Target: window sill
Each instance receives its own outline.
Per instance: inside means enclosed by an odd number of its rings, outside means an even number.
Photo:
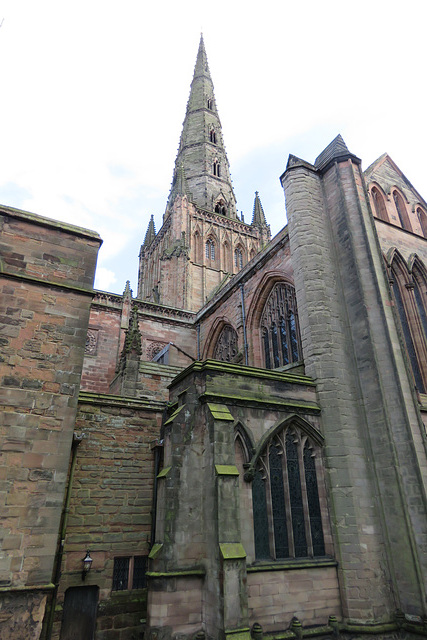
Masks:
[[[284,570],[297,570],[301,569],[338,566],[336,559],[325,557],[323,558],[306,558],[292,559],[273,561],[269,560],[259,561],[251,565],[247,566],[247,572],[249,573]]]

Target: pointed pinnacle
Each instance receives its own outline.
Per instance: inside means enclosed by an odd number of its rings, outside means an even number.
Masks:
[[[132,290],[130,287],[130,282],[131,281],[127,280],[123,294],[123,296],[126,296],[132,298]]]
[[[254,226],[267,226],[267,224],[265,216],[262,205],[260,200],[258,191],[256,190],[255,195],[252,220],[251,225]]]
[[[154,221],[154,217],[152,214],[147,228],[147,229],[144,241],[143,246],[149,246],[154,239],[156,235],[156,233]]]

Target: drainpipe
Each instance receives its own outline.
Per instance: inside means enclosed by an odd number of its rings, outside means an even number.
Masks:
[[[59,584],[61,575],[61,567],[64,550],[65,537],[66,533],[69,511],[74,475],[77,457],[77,452],[78,446],[82,440],[83,434],[79,436],[74,432],[71,453],[71,463],[65,502],[62,514],[62,522],[60,532],[60,541],[56,556],[55,572],[54,577],[54,583],[55,587],[53,593],[49,615],[46,636],[46,640],[51,640],[52,631]]]
[[[246,329],[245,305],[244,302],[244,286],[242,282],[240,285],[241,295],[242,315],[243,331],[244,343],[245,365],[248,366],[248,347]]]

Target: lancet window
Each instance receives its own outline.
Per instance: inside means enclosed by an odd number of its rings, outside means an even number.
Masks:
[[[209,134],[210,140],[211,143],[216,144],[217,140],[216,137],[216,133],[214,129],[211,129]]]
[[[205,254],[207,259],[210,260],[215,260],[215,245],[214,241],[210,238],[206,241],[205,248]]]
[[[325,547],[319,493],[320,449],[309,437],[293,424],[274,435],[267,443],[257,461],[252,482],[255,554],[257,559],[280,559],[325,556]]]
[[[295,292],[294,288],[286,283],[277,283],[273,288],[266,302],[261,319],[261,333],[265,364],[266,369],[274,369],[301,360],[301,352]]]
[[[420,223],[423,235],[427,238],[427,217],[426,213],[419,206],[417,209],[417,213]]]
[[[215,360],[219,360],[225,362],[232,362],[238,353],[238,337],[236,332],[232,326],[227,324],[223,328],[216,343],[213,356]]]
[[[227,210],[225,204],[223,200],[221,200],[215,204],[215,212],[225,216],[226,214],[227,216]]]
[[[427,357],[427,327],[426,280],[421,270],[415,264],[412,275],[407,270],[406,266],[400,260],[394,259],[391,274],[391,283],[394,299],[407,352],[411,366],[416,388],[421,393],[427,393],[427,369],[426,365]]]
[[[384,199],[383,195],[380,192],[378,188],[374,186],[371,191],[371,193],[374,205],[374,212],[377,217],[382,220],[388,222],[389,220]]]
[[[393,197],[396,209],[399,219],[402,228],[410,231],[412,230],[404,201],[402,197],[399,192],[395,190],[393,193]]]
[[[235,264],[236,268],[241,269],[242,269],[243,265],[243,252],[241,248],[237,247],[234,254],[235,260]]]
[[[219,177],[220,177],[220,164],[219,162],[215,160],[213,163],[213,168],[212,166],[213,174],[214,176]]]
[[[213,110],[214,103],[213,98],[208,98],[207,101],[207,107],[209,110]]]

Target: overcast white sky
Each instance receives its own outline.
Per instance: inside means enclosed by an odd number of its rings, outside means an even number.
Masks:
[[[425,78],[426,59],[424,2],[385,0],[277,2],[252,3],[240,0],[191,0],[152,2],[145,0],[0,0],[1,107],[0,203],[97,230],[104,240],[99,257],[96,287],[121,293],[128,278],[136,294],[138,253],[151,213],[159,230],[168,194],[201,31],[204,38],[239,209],[251,220],[254,192],[258,190],[273,234],[285,224],[284,196],[279,181],[290,152],[311,162],[339,132],[352,152],[362,158],[364,169],[386,150],[422,195],[427,198],[427,179],[423,153],[427,147]]]

